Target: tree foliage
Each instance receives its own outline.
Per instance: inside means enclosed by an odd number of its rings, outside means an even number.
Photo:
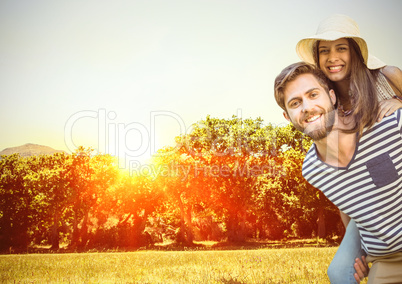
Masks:
[[[261,119],[242,119],[234,116],[230,119],[207,118],[197,122],[189,133],[176,138],[177,146],[160,149],[154,158],[152,166],[157,170],[148,174],[129,174],[120,170],[115,159],[108,155],[94,155],[92,149],[79,148],[70,155],[61,153],[25,158],[18,155],[3,156],[0,163],[0,249],[4,251],[12,247],[24,249],[36,245],[47,245],[58,250],[62,244],[73,249],[127,247],[138,247],[169,239],[188,245],[192,244],[194,240],[212,240],[234,242],[243,242],[250,239],[262,240],[272,239],[340,236],[342,232],[336,208],[316,189],[310,186],[301,175],[301,166],[306,152],[311,145],[311,141],[291,126],[277,127],[270,124],[264,125]]]

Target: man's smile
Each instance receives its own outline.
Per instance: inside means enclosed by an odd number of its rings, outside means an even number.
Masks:
[[[321,114],[316,114],[318,115],[311,116],[305,120],[307,123],[311,123],[317,121],[321,116]]]

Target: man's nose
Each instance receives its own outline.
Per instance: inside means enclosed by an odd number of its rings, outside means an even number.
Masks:
[[[303,102],[302,107],[302,111],[306,113],[311,111],[313,109],[314,105],[313,103],[307,100]]]

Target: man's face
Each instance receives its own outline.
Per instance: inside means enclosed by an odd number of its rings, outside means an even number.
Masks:
[[[315,141],[325,138],[332,129],[333,125],[334,125],[336,112],[333,105],[335,102],[335,93],[331,90],[329,94],[323,89],[313,74],[302,74],[292,81],[288,83],[284,90],[285,104],[287,112],[283,112],[286,119],[292,122],[295,128],[311,137]]]

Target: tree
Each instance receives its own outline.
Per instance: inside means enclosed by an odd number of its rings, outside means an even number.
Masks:
[[[203,196],[202,201],[212,208],[225,221],[228,241],[243,242],[253,229],[253,223],[255,219],[255,203],[258,190],[257,186],[258,177],[266,174],[271,170],[267,162],[276,152],[275,146],[270,141],[269,132],[273,126],[263,127],[261,118],[255,120],[249,119],[243,120],[234,116],[230,119],[218,119],[209,117],[197,123],[190,134],[178,138],[180,152],[192,157],[194,161],[194,180],[197,180],[197,184],[203,188]]]
[[[160,186],[165,192],[168,199],[172,206],[169,208],[177,208],[180,214],[179,229],[175,240],[179,243],[187,245],[192,245],[194,240],[193,224],[192,223],[194,207],[198,205],[201,201],[200,197],[206,190],[206,185],[197,177],[196,170],[196,161],[180,149],[175,149],[171,147],[167,147],[158,151],[157,155],[153,160],[156,166],[161,169],[160,174],[157,178]]]
[[[0,250],[8,249],[12,247],[26,250],[29,244],[29,239],[28,232],[32,222],[32,202],[35,192],[25,187],[25,183],[24,178],[27,172],[27,167],[25,161],[25,159],[20,157],[19,154],[14,154],[7,156],[3,156],[0,160]]]
[[[91,182],[93,171],[90,166],[90,161],[92,152],[91,148],[86,149],[80,145],[72,155],[72,161],[70,169],[70,186],[72,190],[72,199],[73,227],[72,238],[70,246],[75,247],[85,247],[87,240],[87,229],[90,207],[95,201],[95,197],[92,193],[92,187]],[[81,222],[81,228],[78,227]]]
[[[40,227],[40,224],[50,224],[51,230],[51,240],[52,249],[59,249],[60,243],[59,229],[62,225],[62,220],[71,203],[72,193],[70,185],[70,181],[68,176],[72,158],[64,153],[56,153],[52,155],[44,155],[31,157],[28,161],[30,171],[26,178],[26,186],[31,189],[35,189],[35,195],[34,204],[36,212],[40,214],[37,227]]]
[[[282,228],[286,231],[288,236],[303,237],[310,237],[314,231],[319,236],[323,238],[326,236],[325,229],[329,224],[324,223],[326,216],[333,216],[337,210],[333,204],[317,189],[311,186],[302,176],[302,165],[306,153],[312,144],[312,140],[294,128],[292,124],[284,127],[277,127],[275,131],[277,154],[273,161],[276,165],[275,174],[269,179],[260,181],[260,188],[270,188],[271,191],[275,191],[275,208],[281,208],[281,212],[276,213],[278,218],[282,224]]]
[[[163,194],[155,185],[151,176],[137,176],[123,175],[113,192],[115,205],[112,211],[114,217],[117,218],[117,226],[116,224],[117,234],[115,237],[116,241],[119,246],[130,247],[137,247],[149,245],[151,242],[150,236],[145,231],[149,216],[155,213],[156,209],[163,203]]]
[[[92,149],[80,147],[71,155],[61,154],[24,158],[17,155],[4,156],[0,161],[0,250],[15,247],[25,249],[31,244],[51,244],[53,249],[59,249],[61,241],[70,242],[70,247],[87,248],[96,246],[107,247],[138,247],[150,244],[154,235],[170,234],[181,244],[192,245],[195,238],[221,240],[225,238],[230,242],[244,242],[249,238],[266,239],[281,239],[285,237],[309,237],[315,235],[322,237],[340,233],[338,228],[331,228],[330,223],[339,223],[338,210],[319,191],[308,184],[302,176],[301,168],[305,154],[313,142],[291,126],[277,127],[270,124],[264,126],[261,119],[242,119],[234,116],[230,119],[207,118],[197,122],[188,134],[176,137],[177,145],[160,149],[152,164],[148,165],[149,173],[124,174],[119,170],[115,159],[108,155],[92,155]]]
[[[80,147],[72,154],[72,161],[69,174],[70,184],[72,191],[72,211],[74,216],[73,221],[73,233],[71,246],[85,247],[90,240],[91,236],[95,235],[97,228],[106,222],[108,214],[104,209],[110,209],[108,206],[110,195],[110,189],[116,185],[118,173],[116,160],[109,155],[98,155],[92,156],[92,149]],[[90,226],[92,229],[90,232]]]

